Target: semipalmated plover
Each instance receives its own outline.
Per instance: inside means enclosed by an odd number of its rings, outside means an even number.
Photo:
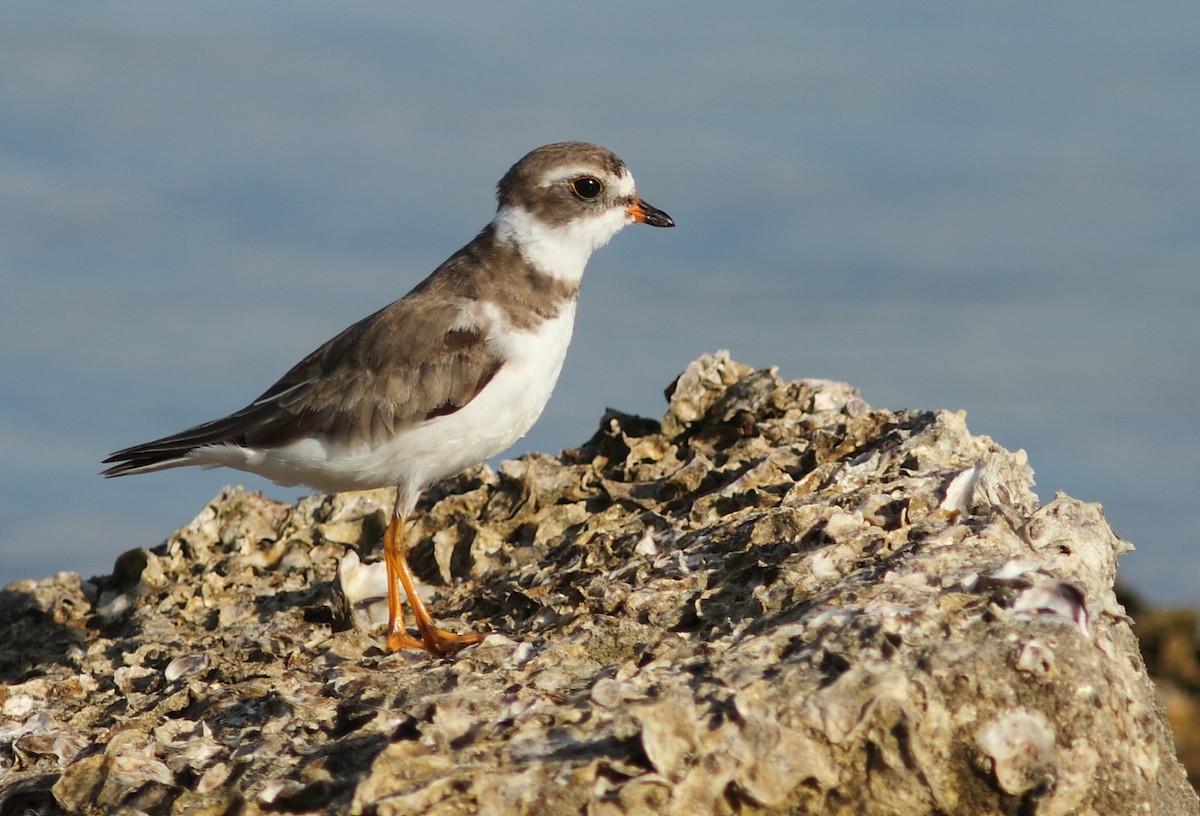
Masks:
[[[597,145],[569,142],[538,147],[515,164],[498,183],[498,209],[493,221],[405,296],[346,329],[303,359],[250,405],[232,414],[164,438],[118,451],[106,459],[108,477],[186,466],[229,467],[259,474],[285,486],[304,484],[326,493],[396,486],[394,512],[383,539],[389,591],[388,649],[416,647],[441,655],[481,640],[480,633],[460,635],[438,628],[416,592],[403,529],[424,488],[504,451],[529,430],[548,400],[563,363],[572,331],[581,277],[590,255],[631,222],[671,228],[672,218],[638,198],[631,173],[615,154]],[[420,639],[409,634],[402,619],[398,582],[412,606]]]

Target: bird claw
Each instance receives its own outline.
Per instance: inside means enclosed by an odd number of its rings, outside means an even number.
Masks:
[[[422,649],[436,656],[445,656],[456,652],[467,646],[478,643],[484,639],[485,633],[469,633],[461,635],[437,628],[421,629],[422,638],[417,638],[402,630],[388,633],[386,639],[387,650],[394,652],[407,648],[415,648]]]

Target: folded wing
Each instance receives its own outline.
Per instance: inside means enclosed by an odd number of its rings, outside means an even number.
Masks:
[[[104,462],[113,466],[101,472],[109,477],[188,464],[184,457],[198,448],[217,445],[265,448],[281,447],[308,437],[318,437],[348,448],[376,443],[415,423],[457,411],[474,399],[503,366],[504,358],[487,342],[491,327],[486,316],[472,310],[469,301],[425,303],[411,295],[354,324],[302,360],[250,405],[228,416],[193,427],[179,433],[113,453]]]

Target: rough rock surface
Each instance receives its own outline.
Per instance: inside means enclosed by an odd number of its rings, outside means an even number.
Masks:
[[[1123,590],[1118,583],[1117,594],[1135,620],[1135,631],[1150,675],[1154,680],[1175,737],[1177,754],[1186,769],[1193,788],[1200,789],[1200,623],[1196,610],[1187,608],[1161,609],[1152,607],[1130,589]]]
[[[676,382],[662,423],[609,411],[592,441],[557,458],[533,455],[469,473],[430,492],[414,528],[416,570],[434,586],[433,608],[448,627],[496,633],[449,659],[380,650],[378,541],[391,500],[386,491],[308,498],[293,507],[231,489],[161,546],[125,553],[110,576],[83,582],[74,574],[12,584],[0,599],[0,813],[91,813],[612,814],[1196,814],[1197,808],[1123,610],[1111,592],[1117,558],[1125,550],[1096,507],[1062,495],[1039,507],[1025,457],[968,433],[962,413],[874,410],[845,384],[781,380],[716,354],[693,363]]]

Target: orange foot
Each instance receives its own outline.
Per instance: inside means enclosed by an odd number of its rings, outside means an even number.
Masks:
[[[393,517],[384,535],[384,552],[388,582],[389,619],[386,641],[387,648],[392,651],[408,648],[420,648],[438,656],[452,654],[467,646],[481,641],[485,635],[477,633],[458,635],[437,627],[420,596],[407,557],[407,546],[403,539],[404,519],[398,511]],[[409,634],[404,624],[399,592],[401,587],[404,591],[410,605],[421,637],[416,638]]]
[[[387,632],[386,643],[388,650],[393,652],[408,648],[416,648],[423,649],[437,656],[443,656],[454,653],[469,645],[482,641],[485,635],[481,633],[471,633],[460,635],[436,627],[421,630],[422,638],[415,638],[405,630]]]

